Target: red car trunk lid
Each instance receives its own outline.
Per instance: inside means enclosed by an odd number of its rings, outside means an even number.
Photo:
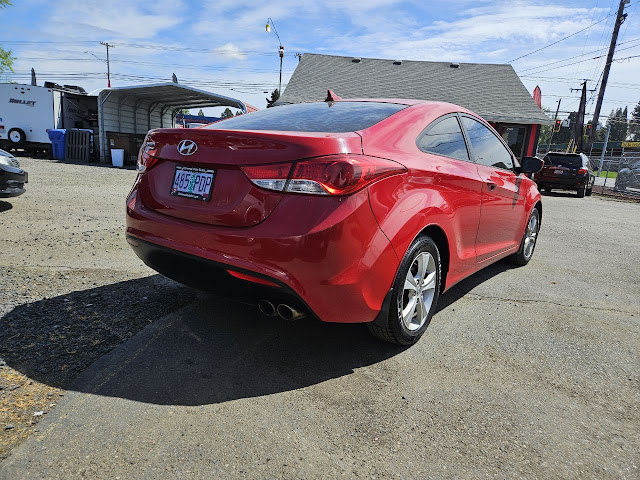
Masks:
[[[235,227],[245,227],[254,225],[266,219],[282,198],[282,193],[261,189],[252,184],[239,167],[243,165],[278,163],[325,155],[345,153],[362,153],[361,138],[355,133],[324,133],[190,129],[163,129],[152,131],[147,140],[155,142],[158,162],[143,175],[139,188],[141,199],[146,207],[167,215],[206,224]],[[174,196],[170,194],[177,166],[206,168],[215,171],[209,201]],[[178,150],[178,144],[185,139],[195,142],[198,148],[190,155],[181,155]]]

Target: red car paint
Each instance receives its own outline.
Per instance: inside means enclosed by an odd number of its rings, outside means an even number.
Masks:
[[[444,290],[478,270],[518,250],[530,212],[541,199],[534,182],[524,175],[427,153],[417,148],[416,138],[434,120],[453,111],[479,117],[461,107],[445,103],[390,99],[361,101],[397,103],[409,106],[376,124],[359,132],[337,133],[169,129],[150,131],[147,141],[157,143],[157,163],[138,177],[127,202],[127,236],[215,262],[288,286],[323,321],[352,323],[373,321],[380,312],[406,250],[422,231],[442,239]],[[405,168],[347,196],[322,196],[269,191],[254,185],[242,171],[240,165],[259,165],[345,154],[392,160]],[[205,202],[168,195],[176,164],[217,169],[211,201]],[[185,137],[198,143],[198,153],[189,158],[180,155],[175,146]]]

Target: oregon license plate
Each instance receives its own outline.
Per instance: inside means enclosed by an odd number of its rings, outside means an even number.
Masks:
[[[215,170],[193,167],[176,166],[173,182],[170,192],[171,195],[176,196],[183,197],[205,201],[209,201],[211,196],[211,191],[215,175]]]

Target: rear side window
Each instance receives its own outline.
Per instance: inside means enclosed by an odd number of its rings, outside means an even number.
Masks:
[[[571,168],[577,169],[583,166],[582,158],[578,155],[556,155],[550,154],[545,157],[545,164],[562,167]]]
[[[468,153],[458,120],[455,116],[449,116],[441,120],[437,120],[418,138],[417,145],[422,151],[461,160],[469,161]]]
[[[508,150],[495,134],[484,125],[478,121],[469,117],[462,117],[462,121],[469,139],[475,162],[479,164],[497,168],[513,170],[513,162],[511,154]]]
[[[366,129],[407,107],[405,105],[375,102],[317,102],[286,105],[270,108],[224,120],[204,127],[208,129],[241,130],[262,130],[285,131],[318,132],[349,132]]]

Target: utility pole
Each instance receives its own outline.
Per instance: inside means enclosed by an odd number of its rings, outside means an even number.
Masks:
[[[597,128],[606,87],[616,45],[620,27],[628,15],[624,11],[625,5],[629,4],[631,0],[620,0],[616,20],[614,27],[603,73],[602,80],[592,120],[592,127],[587,142],[587,146],[586,150],[589,151],[592,145]]]
[[[114,45],[107,42],[100,42],[100,44],[105,46],[106,48],[107,66],[107,70],[108,88],[111,88],[110,77],[110,68],[109,51],[109,47],[113,48],[115,46]]]
[[[555,123],[557,119],[561,102],[561,98],[559,98],[557,107],[556,112],[554,118],[554,127],[552,128],[550,137],[547,148],[547,153],[549,152],[552,141],[555,131],[554,132],[555,127]]]
[[[586,110],[586,103],[587,89],[586,87],[587,81],[585,78],[580,89],[571,88],[570,91],[582,91],[578,112],[577,113],[572,135],[573,144],[577,152],[583,152],[584,122]],[[589,90],[592,92],[596,90]]]

